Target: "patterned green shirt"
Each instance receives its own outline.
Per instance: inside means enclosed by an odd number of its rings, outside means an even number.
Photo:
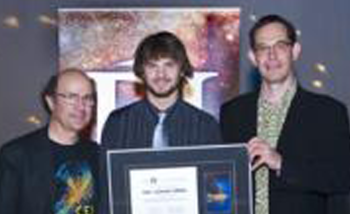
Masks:
[[[278,104],[272,104],[268,101],[262,98],[261,93],[258,102],[258,119],[257,134],[259,138],[265,140],[271,147],[276,148],[278,139],[282,129],[284,122],[286,118],[289,107],[294,96],[296,91],[296,83],[290,88],[288,89],[282,97],[282,101]],[[268,181],[269,171],[267,167],[263,166],[256,171],[255,176],[256,187],[255,208],[255,214],[269,214],[269,192],[268,187],[269,185]]]

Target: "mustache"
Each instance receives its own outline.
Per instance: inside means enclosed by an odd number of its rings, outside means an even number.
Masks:
[[[162,77],[158,77],[160,78],[156,78],[152,81],[157,82],[171,82],[171,79],[170,78]]]

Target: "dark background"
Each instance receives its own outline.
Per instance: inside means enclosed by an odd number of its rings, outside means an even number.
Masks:
[[[248,40],[247,33],[255,18],[268,13],[275,13],[283,15],[292,21],[301,32],[301,41],[303,45],[303,51],[301,59],[297,64],[298,76],[303,86],[317,92],[329,94],[336,97],[350,106],[350,84],[349,80],[350,44],[350,15],[348,11],[350,7],[350,1],[342,0],[331,1],[327,0],[310,1],[300,0],[180,0],[173,1],[157,0],[64,0],[0,0],[0,146],[8,140],[45,124],[47,116],[41,105],[39,95],[42,88],[49,76],[57,72],[58,62],[57,25],[48,23],[44,20],[55,21],[57,16],[57,9],[75,7],[87,8],[96,7],[102,8],[109,7],[215,7],[237,6],[241,8],[241,58],[240,62],[241,72],[241,93],[251,90],[254,85],[252,78],[254,73],[247,59]],[[18,27],[13,27],[8,23],[9,17],[17,17]],[[322,81],[323,87],[319,88],[312,85],[315,80]],[[316,68],[319,62],[327,68],[323,71]]]

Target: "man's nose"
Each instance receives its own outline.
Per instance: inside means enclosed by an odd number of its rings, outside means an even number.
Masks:
[[[272,47],[269,47],[268,51],[268,55],[269,59],[275,59],[277,56],[277,51],[275,46],[270,46]]]
[[[158,68],[157,68],[156,72],[156,76],[159,77],[164,77],[166,74],[166,69],[164,67],[160,67]]]

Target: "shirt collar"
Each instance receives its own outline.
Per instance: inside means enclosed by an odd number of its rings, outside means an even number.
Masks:
[[[285,92],[282,96],[281,99],[281,100],[276,107],[279,107],[288,106],[289,102],[290,103],[294,96],[297,90],[297,86],[296,82],[293,82]],[[263,98],[262,93],[262,91],[261,90],[259,95],[258,102],[261,105],[273,106],[272,105],[270,102]]]
[[[153,115],[157,116],[158,118],[158,114],[161,112],[147,99],[145,99],[145,101],[146,105],[152,114]],[[178,105],[179,106],[181,102],[180,100],[182,99],[178,98],[173,105],[168,108],[164,111],[167,115],[168,116],[172,114],[172,112],[174,112]]]

